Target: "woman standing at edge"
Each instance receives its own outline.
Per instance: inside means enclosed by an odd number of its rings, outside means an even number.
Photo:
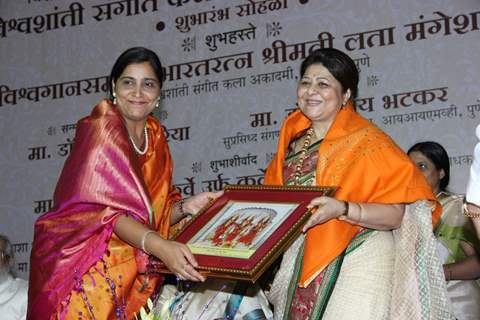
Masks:
[[[435,198],[423,176],[402,150],[384,133],[373,124],[356,113],[352,102],[356,95],[359,76],[354,61],[341,51],[330,48],[314,50],[302,63],[297,93],[298,110],[292,113],[285,121],[281,130],[277,152],[266,172],[265,183],[276,185],[304,185],[339,186],[335,198],[322,196],[312,200],[309,206],[317,209],[304,227],[305,237],[300,237],[285,253],[279,270],[267,296],[274,306],[274,319],[449,319],[443,274],[435,250],[435,240],[432,233],[432,214]],[[434,218],[438,218],[439,210],[435,210]]]
[[[464,205],[464,215],[469,218],[470,218],[476,230],[477,236],[480,240],[480,141],[477,142],[473,152],[473,162],[470,168],[469,179],[467,186],[466,197],[466,201]],[[476,128],[476,135],[477,139],[480,140],[480,123]]]
[[[203,277],[194,269],[197,265],[194,256],[185,245],[167,240],[169,227],[188,214],[196,214],[202,206],[220,194],[214,193],[203,193],[183,200],[172,184],[172,164],[167,142],[161,124],[150,115],[159,101],[163,77],[161,64],[157,55],[147,48],[137,47],[123,52],[113,66],[109,80],[111,100],[103,100],[93,109],[92,114],[78,122],[74,147],[65,164],[54,194],[54,208],[39,218],[36,223],[31,259],[28,319],[131,319],[146,302],[158,283],[158,278],[148,274],[148,254],[157,257],[179,278],[203,282]]]
[[[475,279],[480,278],[480,261],[476,252],[480,250],[480,245],[471,222],[463,213],[463,197],[446,191],[450,178],[450,164],[447,152],[440,144],[432,141],[418,142],[408,150],[408,155],[422,172],[442,207],[442,212],[440,220],[435,230],[435,235],[438,241],[439,255],[442,263],[447,284],[447,289],[454,313],[458,320],[480,319],[480,288]]]

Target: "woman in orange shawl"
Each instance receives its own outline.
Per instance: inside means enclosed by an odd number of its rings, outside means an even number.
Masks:
[[[356,95],[359,76],[354,61],[337,49],[320,49],[311,53],[302,64],[300,81],[297,91],[298,109],[287,118],[281,130],[277,153],[266,172],[265,183],[277,185],[315,185],[340,187],[334,197],[317,197],[309,205],[317,209],[304,227],[305,237],[301,237],[287,250],[268,296],[274,307],[274,319],[441,319],[449,317],[441,268],[436,254],[432,229],[432,215],[435,198],[421,173],[398,146],[377,127],[354,111],[352,101]],[[435,210],[433,217],[437,218],[439,210]]]
[[[94,108],[91,115],[79,121],[72,153],[66,162],[56,188],[54,197],[55,207],[37,220],[31,257],[28,319],[132,319],[159,283],[158,278],[148,274],[149,255],[159,258],[178,278],[199,281],[205,280],[195,269],[196,260],[186,245],[167,240],[170,225],[182,219],[186,212],[194,214],[204,205],[219,194],[205,193],[183,200],[172,184],[172,163],[166,139],[160,123],[149,115],[158,104],[163,76],[160,61],[155,53],[145,48],[138,47],[127,50],[117,59],[110,76],[111,96],[114,100],[104,100]]]

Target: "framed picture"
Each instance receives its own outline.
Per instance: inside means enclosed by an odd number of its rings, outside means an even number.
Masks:
[[[337,188],[329,187],[309,187],[293,186],[292,187],[229,185],[222,196],[202,209],[176,236],[175,240],[186,244],[194,254],[199,264],[198,270],[207,276],[212,277],[230,278],[255,282],[260,276],[288,247],[299,235],[302,227],[312,214],[306,207],[312,198],[324,195],[332,196]],[[168,273],[167,269],[160,264],[156,271]]]

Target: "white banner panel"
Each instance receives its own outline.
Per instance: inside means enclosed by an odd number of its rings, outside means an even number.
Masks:
[[[162,108],[154,112],[166,128],[175,165],[174,182],[186,197],[201,191],[222,189],[226,184],[261,184],[263,173],[275,150],[280,126],[285,116],[295,108],[295,94],[300,62],[312,50],[323,47],[335,47],[348,53],[355,61],[361,72],[357,110],[391,135],[404,150],[419,141],[433,140],[441,143],[449,153],[452,165],[450,191],[464,193],[475,141],[474,130],[480,116],[480,62],[480,2],[476,0],[439,1],[327,0],[120,0],[114,1],[0,0],[0,132],[2,139],[0,146],[0,233],[8,235],[16,245],[19,276],[27,278],[34,220],[52,206],[52,194],[61,169],[73,143],[76,121],[87,115],[95,104],[105,95],[107,77],[117,56],[131,46],[144,46],[157,51],[165,67],[166,80],[162,93]]]

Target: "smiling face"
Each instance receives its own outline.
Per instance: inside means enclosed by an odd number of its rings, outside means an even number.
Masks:
[[[155,106],[158,101],[160,93],[160,84],[156,76],[154,71],[149,62],[137,63],[128,65],[123,71],[117,80],[112,86],[114,90],[117,101],[117,105],[122,115],[127,123],[145,122],[148,115],[154,110]]]
[[[445,173],[443,169],[438,170],[433,162],[420,151],[413,151],[408,154],[411,159],[417,166],[421,171],[435,194],[437,194],[440,190],[440,180],[444,177]]]
[[[328,70],[322,64],[313,64],[308,67],[300,81],[297,90],[297,100],[299,107],[306,117],[308,117],[313,123],[318,122],[331,123],[343,104],[347,102],[350,96],[350,90],[347,90],[344,94],[342,86]]]

